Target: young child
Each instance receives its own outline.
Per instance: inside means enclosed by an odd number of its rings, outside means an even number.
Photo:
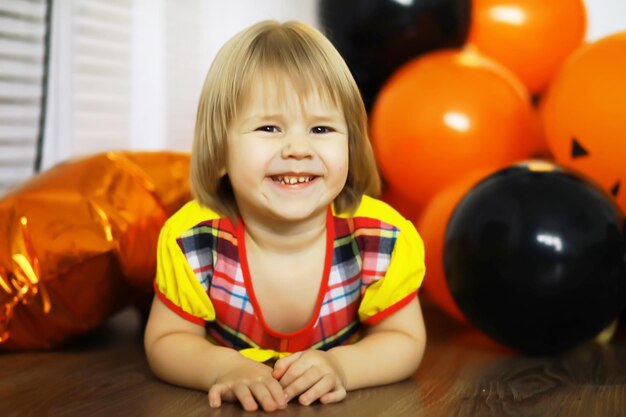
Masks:
[[[192,156],[191,183],[195,198],[167,221],[160,235],[155,295],[145,334],[145,348],[151,368],[162,379],[179,385],[207,391],[211,407],[219,407],[223,401],[239,401],[245,410],[272,411],[285,408],[294,397],[302,404],[340,402],[349,390],[394,382],[411,376],[421,360],[425,344],[424,322],[416,293],[424,275],[423,244],[412,224],[384,203],[367,195],[379,193],[380,183],[367,134],[366,113],[355,82],[340,55],[320,32],[302,23],[264,21],[242,31],[225,44],[210,67],[200,98]]]

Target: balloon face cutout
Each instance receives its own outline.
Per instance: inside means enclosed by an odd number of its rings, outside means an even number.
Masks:
[[[623,184],[626,180],[626,110],[624,103],[626,92],[626,31],[602,39],[580,49],[565,65],[550,87],[541,104],[541,116],[545,132],[546,142],[557,162],[583,173],[592,178],[614,196],[622,211],[626,211],[626,193]]]
[[[588,166],[589,168],[593,169],[593,164],[590,159],[594,156],[575,138],[572,139],[571,154],[572,161],[579,162],[580,166],[584,167]],[[621,197],[620,192],[621,180],[617,179],[615,183],[611,185],[610,178],[607,179],[610,181],[606,184],[608,189],[612,195],[616,198]],[[606,158],[597,158],[605,162]]]

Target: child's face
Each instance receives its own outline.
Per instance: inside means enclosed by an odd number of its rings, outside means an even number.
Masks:
[[[303,99],[299,97],[291,84],[286,82],[281,94],[275,82],[257,81],[251,90],[248,99],[231,126],[229,133],[227,170],[241,215],[246,222],[251,216],[263,221],[303,221],[316,216],[325,216],[327,207],[342,190],[346,182],[348,171],[348,130],[343,112],[328,99],[314,93]]]

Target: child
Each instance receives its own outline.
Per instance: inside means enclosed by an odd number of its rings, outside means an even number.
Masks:
[[[245,410],[272,411],[283,408],[296,396],[301,404],[340,402],[349,390],[394,382],[411,376],[421,360],[425,343],[425,329],[416,293],[424,274],[423,245],[412,224],[387,205],[364,194],[378,194],[380,184],[367,134],[366,113],[357,87],[340,55],[320,32],[301,23],[263,21],[239,33],[224,45],[210,68],[200,98],[192,156],[191,183],[195,198],[167,221],[159,237],[156,293],[144,337],[147,356],[155,375],[171,383],[207,391],[211,407],[219,407],[222,401],[239,401]]]

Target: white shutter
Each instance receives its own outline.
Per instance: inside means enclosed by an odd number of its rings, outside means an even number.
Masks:
[[[132,0],[75,0],[73,14],[72,84],[72,154],[76,155],[87,154],[101,151],[125,149],[129,143],[131,118],[132,30]]]
[[[0,5],[0,197],[34,173],[39,131],[41,104],[43,89],[44,59],[47,5],[45,0],[1,0]]]

